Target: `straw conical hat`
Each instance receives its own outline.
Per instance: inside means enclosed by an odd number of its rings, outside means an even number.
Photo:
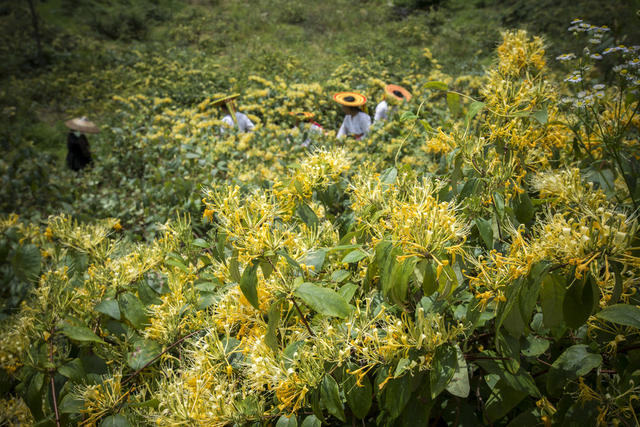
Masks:
[[[315,114],[311,112],[289,112],[289,114],[295,117],[299,120],[310,120],[315,117]]]
[[[65,122],[65,126],[73,130],[79,131],[85,133],[99,133],[100,129],[94,123],[90,121],[85,117],[78,118],[74,118]]]
[[[367,98],[363,95],[355,92],[340,92],[333,95],[333,99],[337,102],[342,105],[356,107],[362,106],[367,102]]]
[[[239,94],[233,94],[229,95],[225,95],[212,101],[211,104],[213,106],[218,106],[222,104],[232,100],[240,96]]]
[[[394,97],[399,100],[404,100],[408,101],[413,97],[406,89],[398,85],[390,84],[385,87],[385,92],[389,95]]]

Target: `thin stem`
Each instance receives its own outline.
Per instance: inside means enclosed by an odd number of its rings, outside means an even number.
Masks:
[[[204,329],[199,329],[177,340],[147,363],[139,369],[125,379],[122,383],[122,385],[125,385],[146,368],[152,364],[163,355],[181,343],[185,340],[198,333]]]
[[[294,298],[290,298],[299,314],[302,321],[306,327],[309,333],[312,337],[315,337],[315,335],[311,329],[303,314],[300,309]]]
[[[394,159],[394,164],[397,169],[398,162],[398,158],[400,154],[402,148],[407,139],[413,134],[413,130],[415,129],[417,121],[419,117],[420,111],[426,101],[427,100],[423,100],[419,106],[417,111],[416,114],[416,120],[414,120],[413,124],[409,132],[401,142]]]
[[[53,403],[56,423],[56,427],[60,427],[60,417],[57,404],[56,390],[55,386],[54,377],[55,368],[50,373],[50,383]],[[50,334],[49,341],[49,358],[52,365],[54,365],[53,350],[53,344],[55,328],[52,328]]]

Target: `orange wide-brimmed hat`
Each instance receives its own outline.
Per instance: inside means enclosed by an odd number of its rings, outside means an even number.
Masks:
[[[69,120],[65,122],[65,126],[70,129],[85,133],[99,133],[100,131],[97,125],[90,121],[85,117],[78,118],[74,118]]]
[[[239,97],[241,95],[236,93],[237,94],[225,95],[220,97],[212,101],[211,104],[213,106],[218,106],[222,104],[233,100]]]
[[[367,102],[367,98],[363,95],[355,92],[340,92],[333,95],[333,99],[337,102],[342,105],[354,107],[358,107],[363,105]]]
[[[315,114],[311,112],[289,112],[290,115],[295,117],[300,120],[309,120],[315,117]]]
[[[385,87],[385,92],[389,95],[394,97],[399,100],[404,100],[409,101],[412,97],[411,93],[401,86],[392,84],[390,84]]]

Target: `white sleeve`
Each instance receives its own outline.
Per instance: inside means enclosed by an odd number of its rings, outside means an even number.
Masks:
[[[371,123],[371,119],[369,115],[365,113],[363,113],[359,116],[361,117],[360,122],[361,127],[363,131],[364,136],[368,135],[370,129]]]
[[[246,131],[251,131],[254,127],[254,125],[249,118],[245,114],[241,114],[239,122],[240,121],[242,121],[243,126],[241,127]]]
[[[234,124],[232,119],[230,115],[227,115],[221,120],[223,124],[219,129],[220,133],[225,133],[228,127],[229,128],[233,128]]]
[[[376,106],[374,118],[374,122],[376,122],[380,120],[383,120],[387,118],[387,113],[388,107],[385,101],[382,101]]]
[[[346,125],[345,127],[346,120],[346,116],[338,132],[337,137],[337,138],[341,138],[345,136],[346,136]]]

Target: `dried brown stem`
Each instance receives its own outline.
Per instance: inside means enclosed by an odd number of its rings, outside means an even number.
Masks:
[[[311,329],[303,314],[300,309],[294,298],[290,298],[299,314],[302,321],[306,327],[309,333],[312,337],[315,337],[315,335]]]

